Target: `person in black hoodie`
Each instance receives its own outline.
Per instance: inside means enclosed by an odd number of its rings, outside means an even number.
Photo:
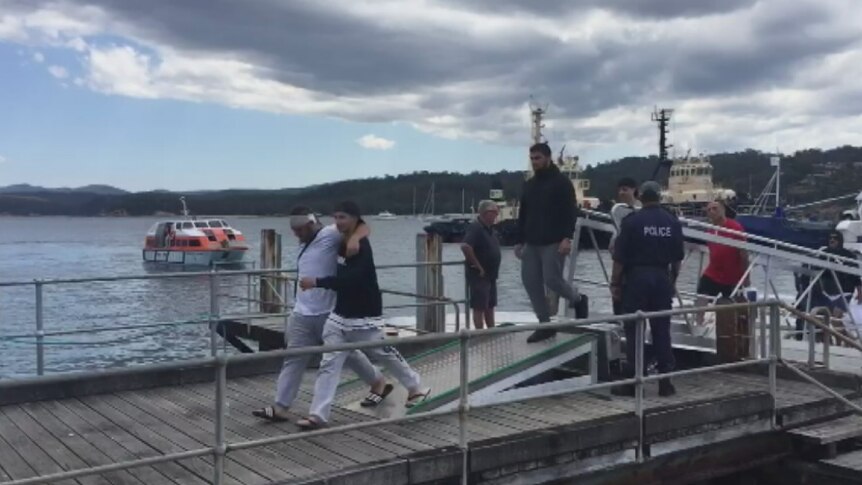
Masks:
[[[825,299],[824,303],[832,312],[836,318],[841,318],[847,309],[847,301],[853,298],[855,293],[858,302],[862,303],[862,279],[859,275],[848,272],[837,272],[833,275],[831,271],[826,271],[819,280],[821,293]],[[843,234],[838,231],[832,231],[829,236],[828,247],[822,248],[823,254],[822,259],[835,263],[845,265],[857,270],[859,264],[843,261],[835,256],[855,260],[856,256],[853,252],[845,248]]]
[[[319,278],[308,277],[300,279],[300,287],[304,290],[318,287],[336,290],[336,304],[324,326],[323,333],[324,346],[367,341],[384,340],[384,334],[382,330],[382,301],[371,246],[367,238],[362,238],[359,244],[359,251],[355,255],[346,257],[334,276]],[[325,352],[320,364],[308,418],[298,420],[297,425],[304,430],[315,429],[325,426],[329,418],[331,406],[340,380],[341,370],[350,351]],[[419,376],[394,347],[387,346],[363,350],[371,360],[382,364],[408,391],[406,407],[412,407],[424,401],[430,393],[430,389],[421,387]],[[359,208],[354,202],[342,202],[336,206],[334,215],[336,226],[348,238],[362,221]],[[388,384],[382,394],[371,393],[361,404],[365,406],[373,406],[382,401],[392,390],[392,386]],[[378,382],[382,376],[373,381]]]
[[[563,274],[566,257],[571,253],[576,219],[578,212],[573,183],[552,163],[550,147],[545,143],[539,143],[532,146],[529,151],[534,176],[524,183],[518,214],[519,242],[515,248],[515,254],[522,262],[522,280],[534,311],[540,323],[549,322],[551,313],[545,291],[546,287],[566,299],[575,310],[578,318],[587,317],[587,298],[565,280]],[[556,330],[538,330],[527,338],[529,343],[541,341],[555,336]]]

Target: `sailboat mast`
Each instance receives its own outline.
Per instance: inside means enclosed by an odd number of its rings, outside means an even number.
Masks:
[[[412,210],[413,217],[417,216],[416,215],[416,197],[417,191],[416,193],[416,188],[414,185],[413,190]]]
[[[461,214],[465,214],[465,192],[463,188],[462,187],[461,194]]]

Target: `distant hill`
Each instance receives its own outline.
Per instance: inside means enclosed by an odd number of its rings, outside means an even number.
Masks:
[[[106,195],[117,195],[128,194],[129,192],[112,186],[95,184],[74,188],[48,188],[39,186],[35,186],[27,184],[16,184],[3,187],[0,187],[0,193],[15,194],[40,193],[84,193]]]
[[[478,173],[418,172],[410,174],[344,181],[307,187],[272,190],[237,189],[209,191],[172,192],[161,190],[131,193],[112,187],[95,185],[73,189],[49,189],[27,185],[19,185],[0,188],[0,214],[23,215],[151,215],[155,213],[176,213],[180,211],[179,197],[184,195],[192,213],[227,215],[284,215],[297,204],[307,205],[320,212],[328,212],[338,200],[354,199],[367,214],[375,214],[384,210],[399,214],[421,213],[429,201],[430,188],[434,185],[436,213],[462,212],[462,197],[465,209],[487,197],[491,188],[502,188],[509,199],[519,198],[524,173],[503,171],[498,173]],[[782,164],[782,198],[790,205],[862,191],[862,148],[846,146],[828,150],[808,149],[784,157]],[[770,178],[774,170],[769,163],[769,155],[753,150],[711,155],[716,183],[735,190],[743,197],[758,194]],[[606,201],[614,198],[616,181],[627,175],[641,181],[650,179],[657,163],[657,157],[628,157],[587,167],[583,175],[592,182],[588,194]]]

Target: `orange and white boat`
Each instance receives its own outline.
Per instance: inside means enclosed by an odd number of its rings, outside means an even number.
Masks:
[[[221,218],[204,218],[190,217],[184,199],[181,198],[184,218],[156,222],[147,232],[142,253],[144,262],[206,266],[221,264],[240,263],[249,249],[243,234]]]

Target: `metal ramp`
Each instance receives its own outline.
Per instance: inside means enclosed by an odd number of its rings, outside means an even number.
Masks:
[[[555,338],[532,344],[526,343],[527,333],[510,333],[499,335],[491,335],[472,338],[469,344],[468,370],[471,402],[475,404],[509,400],[514,387],[534,377],[583,355],[591,354],[591,375],[557,382],[573,387],[580,382],[566,382],[577,380],[585,384],[595,380],[596,335],[592,333],[558,333]],[[453,408],[457,406],[459,395],[459,367],[460,353],[459,342],[455,341],[409,359],[410,364],[422,377],[423,386],[431,387],[431,397],[423,403],[409,410],[405,408],[406,390],[390,377],[386,377],[395,384],[395,389],[381,405],[371,409],[359,407],[359,402],[367,393],[367,386],[359,380],[351,380],[340,385],[335,404],[340,407],[381,418],[389,418],[441,408]]]

